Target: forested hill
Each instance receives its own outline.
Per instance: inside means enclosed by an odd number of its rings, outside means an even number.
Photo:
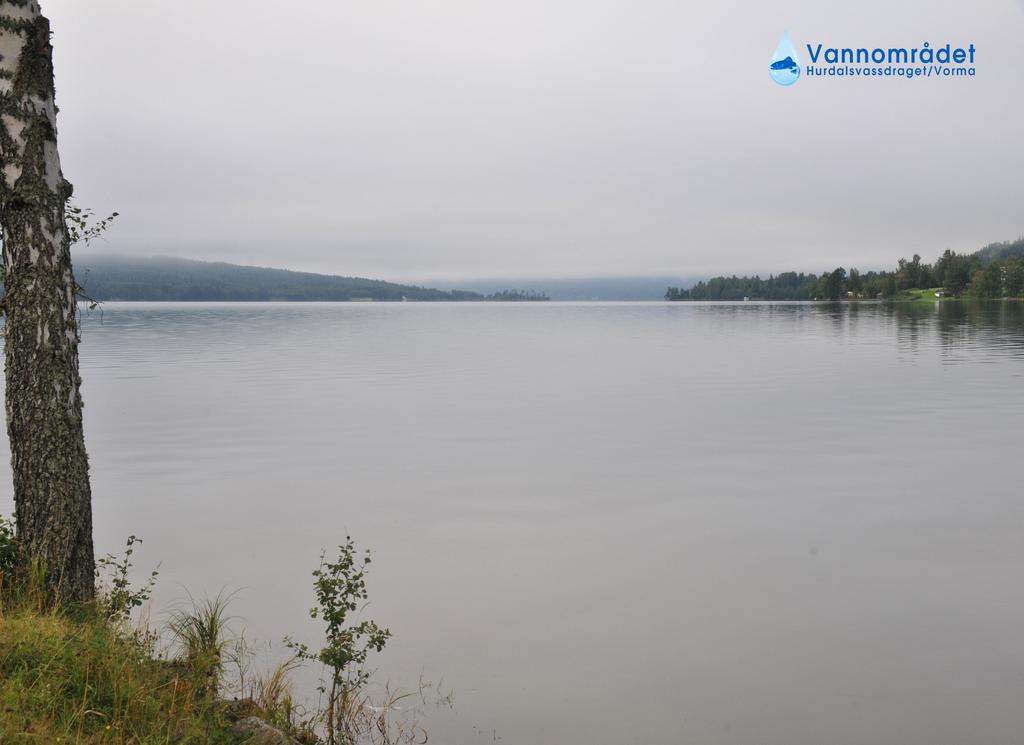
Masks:
[[[1020,297],[1024,291],[1024,237],[1014,241],[995,243],[969,254],[947,250],[931,264],[924,263],[916,253],[911,259],[901,258],[893,270],[861,272],[854,268],[847,271],[843,266],[822,274],[787,272],[765,278],[758,276],[722,276],[699,282],[688,289],[669,287],[664,298],[668,300],[828,300],[870,298],[890,298],[913,295],[913,291],[929,290],[928,298],[937,294],[955,297],[966,296],[985,298]]]
[[[974,255],[980,262],[987,263],[995,261],[1006,261],[1011,259],[1015,259],[1019,260],[1024,259],[1024,236],[1015,241],[994,243],[987,246],[977,251]]]
[[[163,301],[349,301],[356,300],[399,301],[403,299],[423,301],[484,300],[481,294],[456,290],[445,291],[368,279],[163,257],[133,258],[110,256],[86,256],[75,259],[75,276],[84,289],[84,294],[96,300]]]

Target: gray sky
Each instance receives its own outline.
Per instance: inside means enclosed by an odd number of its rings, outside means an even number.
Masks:
[[[647,0],[312,0],[287,4],[262,0],[43,0],[54,27],[62,157],[81,204],[123,215],[102,250],[179,256],[395,279],[770,271],[885,266],[916,251],[929,260],[946,248],[969,249],[1024,234],[1024,0],[867,0],[859,3]],[[978,75],[970,80],[803,80],[785,90],[770,81],[766,67],[783,31],[788,30],[802,55],[807,41],[837,46],[977,45]]]

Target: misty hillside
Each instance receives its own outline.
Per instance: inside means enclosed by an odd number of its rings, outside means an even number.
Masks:
[[[319,274],[286,270],[162,257],[132,258],[112,256],[78,257],[75,262],[76,277],[88,296],[97,300],[163,301],[349,301],[354,300],[399,301],[403,299],[425,301],[482,300],[479,294],[455,290],[446,291],[369,279]]]
[[[701,276],[680,277],[679,276],[658,276],[586,277],[566,278],[547,278],[525,277],[510,279],[468,279],[461,282],[462,286],[483,294],[495,293],[508,287],[515,287],[544,294],[556,301],[629,301],[662,300],[667,285],[678,284],[692,284],[707,277]],[[452,287],[455,283],[451,281],[437,281],[441,287]]]
[[[999,242],[990,244],[976,252],[976,256],[984,263],[995,261],[1004,261],[1011,258],[1019,258],[1024,257],[1024,236],[1014,241]]]

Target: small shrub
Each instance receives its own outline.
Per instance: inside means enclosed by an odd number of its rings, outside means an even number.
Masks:
[[[340,736],[346,745],[354,741],[346,726],[351,720],[343,714],[351,708],[351,702],[361,699],[360,691],[370,675],[363,667],[371,650],[381,652],[392,633],[371,620],[348,624],[350,614],[356,613],[368,598],[365,579],[366,569],[371,560],[369,551],[359,558],[352,537],[346,537],[346,542],[340,546],[337,561],[330,562],[322,552],[320,565],[313,573],[314,587],[318,605],[310,609],[311,618],[323,620],[325,627],[325,646],[315,653],[305,645],[286,639],[285,644],[293,650],[298,659],[322,662],[330,677],[321,684],[320,690],[326,697],[325,727],[328,745],[337,745]]]
[[[127,540],[124,554],[120,560],[110,554],[97,560],[97,583],[103,585],[105,580],[107,585],[100,599],[100,604],[109,619],[127,621],[134,609],[140,607],[150,598],[158,576],[159,568],[153,569],[145,585],[134,589],[129,582],[129,573],[133,565],[131,561],[135,546],[143,541],[132,534]],[[104,573],[109,574],[107,578],[103,577]]]
[[[17,559],[17,545],[13,522],[0,516],[0,586],[5,586],[9,584],[9,578],[13,577],[16,569]]]

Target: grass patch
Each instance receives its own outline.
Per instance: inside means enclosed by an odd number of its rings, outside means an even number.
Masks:
[[[926,301],[933,302],[944,299],[949,299],[944,297],[937,297],[935,293],[942,291],[942,288],[926,288],[922,289],[911,289],[899,291],[893,299],[899,301]]]
[[[310,614],[326,621],[324,648],[316,651],[290,641],[294,655],[263,671],[255,670],[256,650],[230,628],[229,596],[222,593],[211,599],[191,600],[189,607],[173,612],[164,630],[152,631],[145,615],[135,623],[131,617],[148,602],[156,572],[138,589],[130,584],[131,557],[138,538],[129,538],[123,558],[106,557],[98,563],[107,575],[96,602],[83,606],[56,605],[42,590],[45,573],[30,571],[13,586],[4,578],[12,576],[14,543],[10,524],[0,518],[0,745],[236,745],[241,742],[280,742],[286,737],[305,745],[411,745],[426,742],[427,734],[419,723],[419,713],[433,697],[434,705],[450,707],[452,699],[422,680],[418,693],[396,693],[385,687],[383,695],[371,697],[366,688],[370,675],[363,666],[370,651],[380,651],[390,633],[369,620],[353,620],[367,600],[365,570],[370,557],[357,558],[351,538],[342,546],[336,563],[323,560],[313,574],[319,605]],[[311,712],[295,701],[289,676],[303,661],[324,667],[319,706]]]
[[[43,612],[15,605],[0,616],[0,742],[14,745],[44,743],[108,744],[113,745],[227,743],[229,726],[216,701],[203,690],[186,667],[153,656],[147,636],[119,627],[98,608]]]

